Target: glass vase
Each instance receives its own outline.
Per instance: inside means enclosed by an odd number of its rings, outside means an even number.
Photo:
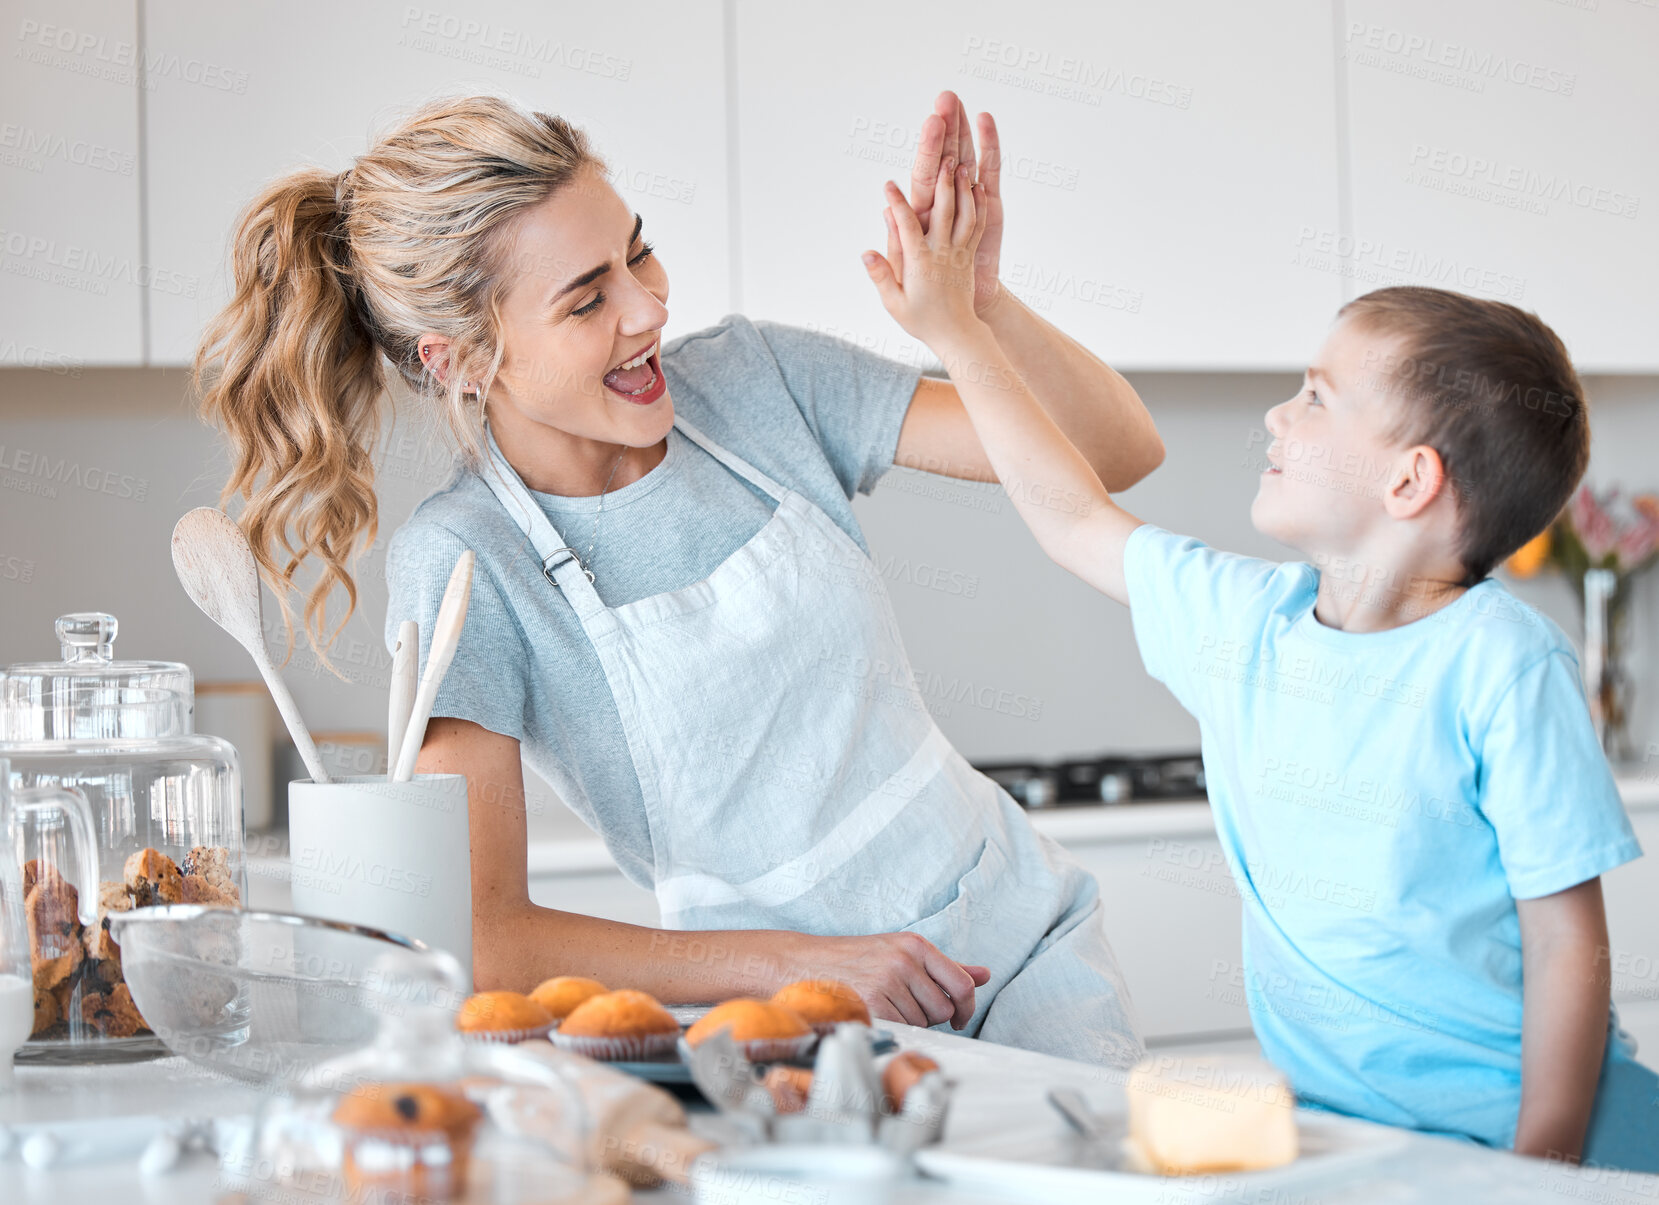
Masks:
[[[1595,568],[1586,570],[1583,578],[1585,634],[1583,669],[1587,697],[1595,732],[1609,761],[1616,765],[1633,757],[1629,728],[1633,676],[1626,662],[1629,649],[1624,638],[1625,582],[1611,569]]]

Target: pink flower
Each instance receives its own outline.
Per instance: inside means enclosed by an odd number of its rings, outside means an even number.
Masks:
[[[1626,528],[1620,532],[1617,541],[1618,567],[1621,572],[1632,570],[1644,562],[1659,543],[1659,526],[1645,522]]]
[[[1573,498],[1570,511],[1571,523],[1592,562],[1599,563],[1616,548],[1617,536],[1613,520],[1589,486],[1583,486]],[[1616,490],[1609,493],[1610,503],[1616,496]]]

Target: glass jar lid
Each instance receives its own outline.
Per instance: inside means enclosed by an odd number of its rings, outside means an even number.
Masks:
[[[60,661],[19,663],[0,670],[0,741],[34,741],[182,735],[192,732],[193,678],[189,666],[180,662],[114,659],[113,647],[119,624],[113,615],[89,611],[60,616],[54,625],[62,656]]]

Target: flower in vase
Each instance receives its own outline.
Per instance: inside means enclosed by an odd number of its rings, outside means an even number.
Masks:
[[[1601,562],[1615,550],[1617,542],[1616,526],[1609,512],[1588,485],[1581,487],[1572,500],[1569,510],[1571,526],[1592,563]],[[1608,493],[1609,505],[1617,497],[1617,489]]]

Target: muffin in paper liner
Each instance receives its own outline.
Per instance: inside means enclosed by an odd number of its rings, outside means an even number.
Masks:
[[[753,1063],[794,1061],[804,1058],[813,1051],[820,1037],[815,1031],[797,1037],[756,1039],[732,1042],[745,1059]],[[682,1037],[679,1043],[679,1052],[682,1059],[689,1063],[693,1047]],[[724,1029],[719,1032],[730,1032]]]
[[[467,1041],[510,1044],[536,1039],[549,1038],[554,1026],[551,1022],[545,1025],[530,1028],[497,1030],[478,1030],[461,1032],[460,1036]]]
[[[545,1038],[555,1022],[547,1010],[521,993],[502,990],[477,992],[464,1000],[455,1017],[455,1028],[468,1040],[513,1044],[535,1038]]]
[[[674,1055],[680,1032],[638,1034],[618,1036],[595,1036],[562,1034],[556,1029],[548,1035],[552,1043],[561,1049],[600,1061],[646,1061],[662,1059]]]
[[[841,981],[821,978],[796,981],[781,988],[770,998],[770,1003],[787,1008],[796,1013],[822,1037],[833,1033],[837,1025],[845,1022],[871,1026],[872,1018],[867,1005],[853,988]]]

